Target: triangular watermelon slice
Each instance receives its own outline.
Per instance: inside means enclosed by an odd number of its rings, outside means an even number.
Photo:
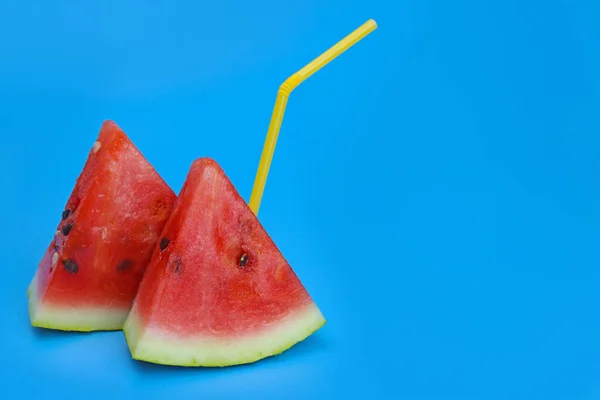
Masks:
[[[33,326],[74,331],[120,330],[130,310],[138,287],[153,250],[176,199],[176,195],[118,126],[113,121],[105,121],[102,126],[99,135],[90,152],[62,214],[57,213],[61,219],[54,237],[40,263],[28,290],[30,319]]]
[[[154,363],[183,366],[225,366],[248,363],[282,352],[310,335],[324,325],[325,319],[301,282],[260,223],[216,162],[207,157],[194,161],[142,281],[131,312],[124,326],[125,335],[133,358]]]

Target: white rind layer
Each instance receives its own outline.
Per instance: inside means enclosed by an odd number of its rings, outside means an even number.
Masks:
[[[122,329],[124,322],[128,315],[130,309],[117,308],[95,307],[59,306],[40,301],[37,274],[37,272],[27,291],[28,297],[30,322],[31,320],[31,326],[58,330],[87,332],[96,331],[110,331]]]
[[[262,330],[239,336],[223,338],[198,335],[194,337],[181,338],[176,335],[155,327],[141,328],[134,308],[126,322],[123,328],[131,354],[134,359],[160,364],[179,366],[227,366],[250,363],[281,353],[309,336],[324,325],[326,321],[316,305],[312,303],[282,320]]]

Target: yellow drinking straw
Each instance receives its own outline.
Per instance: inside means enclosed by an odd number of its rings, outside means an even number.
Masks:
[[[355,44],[377,28],[376,22],[372,19],[370,19],[343,39],[284,81],[284,83],[279,88],[263,149],[249,203],[251,209],[257,216],[259,208],[280,129],[288,98],[292,90],[305,80],[331,61]]]

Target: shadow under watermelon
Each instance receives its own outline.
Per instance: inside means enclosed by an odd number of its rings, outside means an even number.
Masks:
[[[36,343],[46,349],[56,346],[62,346],[85,342],[89,345],[95,341],[111,341],[110,336],[120,333],[117,331],[96,331],[90,332],[68,331],[64,331],[45,328],[28,326],[31,331],[30,337],[33,343]]]
[[[221,367],[184,367],[155,364],[130,358],[130,361],[138,372],[144,374],[158,374],[162,375],[167,374],[171,371],[174,373],[180,374],[185,371],[189,373],[198,373],[198,371],[205,373],[209,371],[215,372],[220,371],[228,371],[242,369],[250,369],[258,367],[264,367],[272,364],[274,365],[293,362],[294,360],[317,355],[321,352],[329,348],[330,346],[326,339],[319,334],[315,333],[303,341],[297,344],[279,355],[269,357],[253,363],[220,368]]]
[[[53,340],[58,338],[71,337],[87,337],[93,335],[98,335],[103,334],[110,333],[110,331],[85,332],[73,331],[65,331],[46,328],[37,327],[33,327],[29,326],[30,329],[35,337],[40,340]]]

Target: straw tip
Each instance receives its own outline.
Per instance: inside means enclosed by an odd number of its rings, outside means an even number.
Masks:
[[[378,27],[377,22],[373,19],[369,19],[366,24],[367,24],[373,28],[371,29],[376,29]]]

